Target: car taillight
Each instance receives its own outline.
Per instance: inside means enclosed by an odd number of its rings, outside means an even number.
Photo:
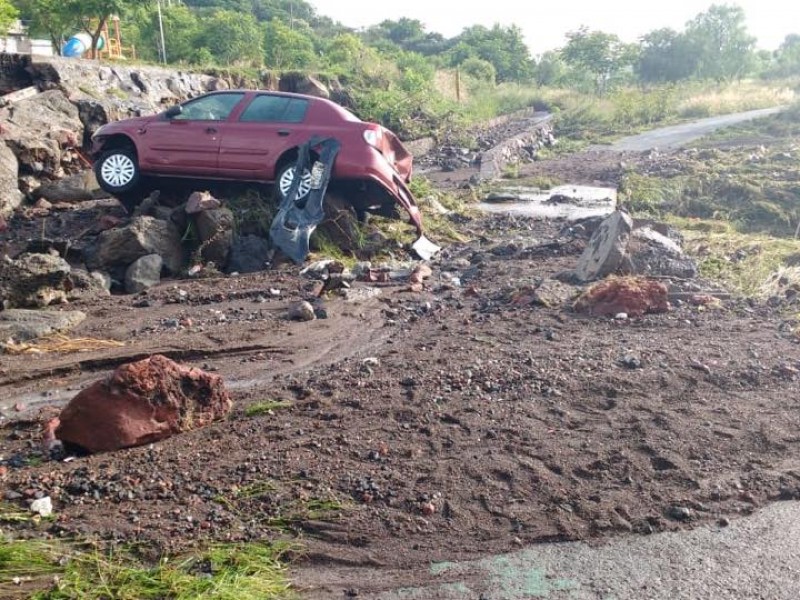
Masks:
[[[365,129],[363,133],[363,137],[368,144],[380,150],[380,148],[382,137],[382,133],[380,127]]]

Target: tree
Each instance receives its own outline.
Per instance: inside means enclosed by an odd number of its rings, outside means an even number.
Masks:
[[[577,68],[584,70],[593,76],[597,93],[604,93],[612,80],[616,78],[633,64],[636,52],[634,47],[625,44],[614,34],[610,34],[598,31],[591,31],[586,27],[582,27],[578,30],[567,33],[568,43],[562,51],[562,58],[569,64]]]
[[[200,30],[197,17],[187,6],[177,3],[166,5],[162,4],[161,8],[162,14],[161,23],[163,27],[166,46],[166,57],[169,62],[191,62],[197,51]],[[155,5],[151,3],[137,6],[126,14],[126,36],[136,47],[138,56],[145,60],[158,61],[161,56],[160,50],[161,42],[159,18]]]
[[[707,12],[699,14],[687,24],[686,35],[698,60],[697,71],[698,77],[720,81],[740,78],[748,73],[754,64],[754,54],[755,38],[747,34],[744,11],[741,7],[730,5],[712,5]]]
[[[776,53],[774,71],[776,76],[785,77],[800,75],[800,35],[796,34],[791,34],[786,37]]]
[[[475,57],[488,61],[495,67],[498,81],[524,81],[530,79],[533,64],[531,60],[529,51],[523,40],[521,29],[517,26],[503,27],[496,24],[491,29],[478,25],[464,29],[462,33],[453,40],[454,45],[448,52],[451,66],[457,66],[470,57]]]
[[[76,30],[75,17],[66,9],[64,0],[18,0],[21,18],[29,23],[29,31],[34,35],[40,35],[48,37],[55,48],[60,53],[63,41]]]
[[[80,24],[91,37],[91,43],[90,54],[91,58],[97,58],[98,44],[101,34],[109,19],[114,15],[120,13],[130,4],[131,0],[64,0],[63,3],[68,15],[72,16],[75,22]]]
[[[316,59],[313,41],[308,35],[298,30],[294,30],[277,19],[274,19],[265,25],[264,45],[265,51],[265,62],[268,67],[280,70],[295,69],[305,69],[312,65]]]
[[[668,28],[663,28],[650,32],[641,38],[639,56],[636,66],[636,71],[640,80],[645,83],[656,82],[673,82],[692,77],[697,72],[698,62],[698,57],[690,41],[686,36]]]
[[[10,27],[18,17],[18,11],[15,6],[12,5],[9,0],[0,0],[0,35],[5,35],[8,31]]]
[[[567,67],[562,58],[560,53],[556,51],[549,51],[542,54],[535,63],[532,74],[533,78],[537,85],[542,86],[549,86],[560,85],[563,81],[566,75]]]
[[[255,18],[248,14],[243,14],[219,9],[201,23],[201,31],[198,37],[198,46],[207,48],[220,64],[261,64],[264,56],[263,45],[263,34]]]

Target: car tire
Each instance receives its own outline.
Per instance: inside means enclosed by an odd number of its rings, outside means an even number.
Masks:
[[[280,169],[275,181],[275,194],[278,201],[283,202],[290,190],[294,179],[296,164],[290,163]],[[297,199],[303,199],[308,195],[311,189],[311,173],[307,168],[304,172],[300,186],[298,189]]]
[[[99,187],[110,194],[117,195],[132,191],[138,186],[141,176],[136,153],[132,148],[117,148],[105,151],[94,164],[94,171]]]

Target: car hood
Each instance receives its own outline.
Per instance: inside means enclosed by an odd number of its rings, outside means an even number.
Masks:
[[[151,115],[144,117],[135,117],[112,122],[102,126],[97,130],[93,137],[101,136],[122,131],[135,131],[142,128],[152,121],[158,118],[158,115]]]

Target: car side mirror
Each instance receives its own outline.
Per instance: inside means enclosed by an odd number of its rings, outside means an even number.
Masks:
[[[181,114],[182,114],[182,105],[174,105],[167,109],[166,114],[167,119],[171,119]]]

